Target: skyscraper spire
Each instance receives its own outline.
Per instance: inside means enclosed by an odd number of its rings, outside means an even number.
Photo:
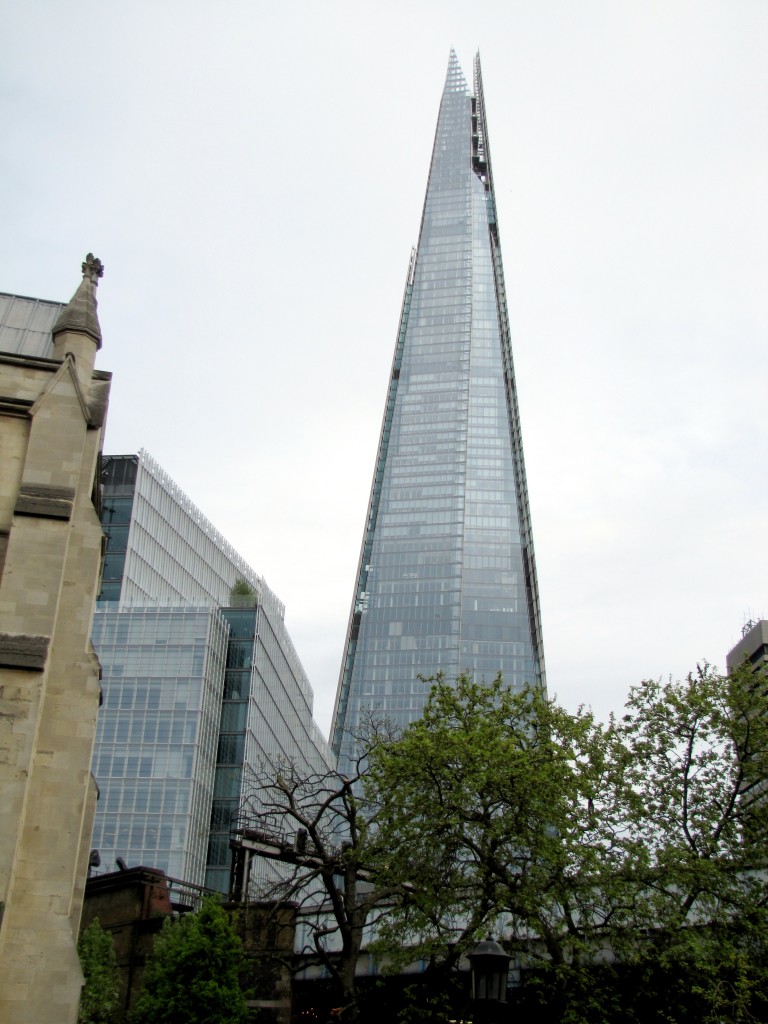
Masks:
[[[490,682],[500,670],[509,686],[546,685],[537,583],[479,58],[474,63],[474,95],[470,94],[455,52],[451,51],[439,114],[417,252],[409,268],[333,722],[332,740],[342,771],[354,748],[354,738],[370,710],[402,726],[420,716],[429,688],[419,677],[443,671],[449,679],[464,671]]]
[[[450,51],[448,67],[445,86],[445,91],[453,91],[466,93],[467,87],[467,83],[456,54],[452,47]]]

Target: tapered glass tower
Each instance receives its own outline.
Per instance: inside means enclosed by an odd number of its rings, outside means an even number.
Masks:
[[[466,670],[479,680],[492,680],[500,670],[509,685],[545,684],[539,600],[479,59],[474,62],[474,95],[470,92],[455,54],[451,53],[437,127],[418,246],[409,268],[332,727],[332,742],[342,771],[354,747],[354,737],[370,709],[402,726],[420,716],[429,687],[418,679],[442,670],[449,679]]]

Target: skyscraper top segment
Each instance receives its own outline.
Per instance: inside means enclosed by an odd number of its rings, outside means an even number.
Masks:
[[[449,64],[444,91],[457,92],[466,94],[467,90],[467,83],[455,51],[451,48],[449,59]]]
[[[408,274],[336,704],[332,739],[342,771],[354,748],[353,737],[370,711],[403,726],[420,715],[429,687],[420,678],[442,670],[449,679],[464,671],[489,681],[500,671],[510,686],[545,685],[538,592],[523,455],[479,58],[474,63],[474,96],[470,92],[455,54],[451,52],[440,108],[418,246]]]

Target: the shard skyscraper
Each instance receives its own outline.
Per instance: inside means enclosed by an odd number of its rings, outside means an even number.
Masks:
[[[451,53],[440,109],[418,246],[409,268],[332,727],[332,743],[343,772],[368,710],[403,725],[419,717],[430,687],[418,678],[442,670],[450,680],[463,671],[490,682],[500,670],[509,685],[545,684],[538,589],[479,58],[475,58],[473,90],[469,89],[455,54]]]

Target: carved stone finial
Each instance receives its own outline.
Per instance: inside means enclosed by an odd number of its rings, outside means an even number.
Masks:
[[[88,253],[85,260],[82,264],[82,274],[95,284],[97,283],[98,279],[102,277],[104,272],[104,268],[100,259],[94,257],[92,253]]]
[[[71,300],[62,310],[51,332],[55,342],[57,335],[66,332],[84,333],[89,336],[101,347],[101,333],[97,313],[97,300],[96,296],[98,280],[103,274],[104,269],[101,260],[94,257],[92,253],[88,253],[82,265],[83,278]]]

